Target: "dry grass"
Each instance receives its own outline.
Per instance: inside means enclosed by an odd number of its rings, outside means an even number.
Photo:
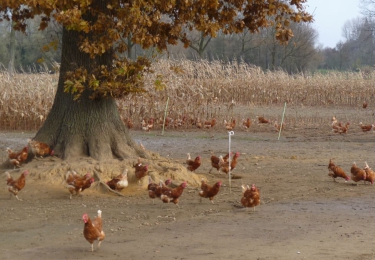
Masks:
[[[373,85],[374,75],[364,74],[353,72],[333,72],[324,75],[318,74],[312,76],[298,75],[289,75],[283,71],[271,72],[265,72],[258,68],[242,63],[234,63],[230,64],[219,61],[210,62],[206,61],[172,60],[161,60],[154,64],[155,74],[146,79],[148,92],[142,96],[130,95],[122,100],[117,101],[122,118],[130,118],[136,128],[140,129],[142,119],[155,118],[155,127],[160,129],[168,97],[168,117],[176,122],[180,119],[185,121],[181,128],[190,128],[195,127],[191,122],[198,120],[207,120],[215,116],[220,125],[224,119],[234,118],[239,122],[244,118],[251,117],[254,121],[256,114],[250,110],[255,107],[275,107],[280,112],[285,101],[291,107],[320,107],[324,108],[335,107],[356,107],[361,108],[364,100],[369,104],[374,104]],[[0,72],[0,130],[37,130],[45,119],[52,105],[58,80],[58,74],[39,73],[35,74],[17,74],[12,77],[6,72]],[[153,85],[156,75],[162,75],[166,86],[164,90],[156,90]],[[313,115],[303,117],[305,124],[327,123]],[[302,120],[297,113],[293,117],[289,116],[286,122],[292,124]],[[277,120],[281,113],[272,119]]]
[[[57,85],[58,78],[58,74],[39,73],[37,74],[15,74],[13,76],[6,72],[2,71],[0,75],[0,130],[37,130],[42,124],[52,106]]]

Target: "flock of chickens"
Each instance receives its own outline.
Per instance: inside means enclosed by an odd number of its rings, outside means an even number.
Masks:
[[[347,134],[348,130],[349,130],[350,122],[345,123],[341,122],[340,123],[334,115],[331,120],[332,122],[331,121],[332,132],[340,134]],[[364,124],[361,122],[358,124],[363,132],[368,132],[370,131],[375,132],[375,125],[373,124]]]
[[[174,128],[178,128],[187,124],[197,128],[210,129],[217,125],[217,120],[213,118],[207,121],[203,121],[199,119],[188,119],[184,116],[182,119],[178,118],[179,119],[166,118],[165,123],[163,120],[159,120],[155,121],[153,118],[147,119],[142,120],[141,127],[142,130],[147,131],[154,129],[155,124],[163,126],[164,123],[165,128],[171,127]],[[333,115],[331,125],[333,133],[343,134],[347,134],[350,126],[350,122],[343,123],[343,122],[336,120],[338,119]],[[285,127],[285,123],[279,123],[276,121],[272,121],[268,119],[263,116],[256,116],[258,124],[273,124],[274,130],[279,131]],[[223,126],[227,131],[231,131],[237,126],[235,118],[228,121],[226,120],[223,121]],[[375,124],[364,124],[360,121],[359,125],[362,131],[366,132],[370,131],[375,132]],[[242,120],[241,127],[246,130],[250,128],[252,124],[251,118],[247,118]],[[131,119],[125,119],[125,123],[129,129],[133,128],[134,124],[132,123]]]
[[[147,188],[148,194],[151,199],[159,198],[164,203],[173,203],[179,208],[179,199],[187,185],[186,180],[178,186],[174,188],[170,187],[172,181],[169,179],[164,182],[161,179],[159,184],[153,182],[149,175],[149,183]],[[52,156],[55,152],[46,144],[28,139],[28,146],[24,147],[21,151],[15,152],[8,148],[7,149],[9,161],[16,167],[20,167],[28,159],[29,145],[33,154],[37,157]],[[98,248],[105,237],[105,234],[102,227],[102,211],[98,209],[98,214],[92,221],[86,213],[82,217],[84,224],[83,234],[86,239],[91,245],[91,250],[94,250],[93,242],[98,240]],[[79,195],[86,189],[90,188],[95,181],[94,177],[89,173],[82,176],[78,174],[73,170],[69,170],[65,176],[66,187],[69,191],[71,200],[73,195]],[[217,157],[212,153],[210,158],[212,167],[210,171],[215,168],[219,173],[223,172],[228,173],[236,168],[237,162],[241,153],[237,152]],[[256,206],[260,205],[260,193],[258,188],[253,183],[252,186],[242,186],[243,193],[240,201],[243,206],[248,208],[252,207],[254,211]],[[18,193],[25,187],[28,171],[24,170],[18,179],[13,179],[9,172],[6,172],[7,177],[6,184],[7,182],[8,191],[12,194],[19,200]],[[223,182],[219,181],[212,185],[208,184],[206,180],[202,178],[199,193],[201,203],[203,198],[208,198],[213,203],[214,198],[219,192]],[[127,177],[128,168],[123,173],[113,178],[105,183],[111,190],[120,191],[129,185]],[[137,162],[133,164],[135,175],[139,182],[144,177],[148,175],[148,165],[144,165],[139,157]],[[186,161],[187,169],[194,173],[201,165],[201,156],[196,156],[193,160],[188,152]]]
[[[178,187],[170,188],[171,182],[170,178],[165,181],[160,180],[159,184],[153,182],[149,175],[149,183],[147,189],[149,197],[154,200],[156,198],[160,199],[163,203],[173,203],[179,208],[179,199],[187,185],[186,181],[182,182]],[[354,161],[350,170],[351,176],[349,177],[342,168],[338,166],[330,159],[328,166],[329,171],[328,175],[336,182],[336,178],[342,178],[346,181],[351,180],[355,182],[364,181],[373,184],[375,179],[375,172],[370,168],[366,161],[363,169],[358,167]],[[28,145],[16,153],[7,147],[9,162],[16,168],[27,162],[29,158],[29,146],[35,158],[49,156],[54,156],[54,151],[47,144],[29,139]],[[82,217],[84,228],[83,233],[85,238],[91,245],[91,251],[94,250],[93,242],[98,240],[98,249],[105,237],[102,221],[102,211],[98,210],[97,215],[92,221],[86,213]],[[94,177],[89,173],[81,176],[71,169],[65,176],[66,187],[69,191],[71,200],[73,195],[79,195],[86,189],[90,188],[95,181]],[[241,153],[237,152],[217,157],[212,152],[210,157],[211,165],[210,173],[214,168],[220,173],[228,173],[236,168]],[[253,183],[251,186],[247,185],[242,185],[242,195],[240,201],[244,207],[253,209],[260,204],[260,191]],[[163,123],[165,127],[178,127],[188,123],[194,125],[198,128],[205,128],[210,129],[216,125],[216,118],[208,121],[194,120],[184,118],[175,120],[168,118]],[[12,194],[19,200],[18,193],[25,187],[28,171],[24,170],[18,179],[13,179],[9,172],[6,172],[7,179],[6,180],[8,191]],[[220,192],[222,184],[220,180],[212,185],[208,184],[206,180],[202,178],[199,193],[201,203],[203,198],[208,198],[213,204],[215,196]],[[113,178],[105,183],[110,189],[120,192],[129,185],[128,180],[128,169],[125,169],[123,173]],[[137,162],[133,164],[135,176],[140,184],[141,179],[148,176],[148,165],[144,165],[139,157]],[[197,156],[192,160],[190,153],[187,153],[186,165],[189,171],[194,172],[201,166],[201,156]],[[348,130],[350,123],[343,124],[336,119],[336,117],[332,117],[332,131],[341,134],[346,134]],[[154,124],[162,124],[158,121],[156,122],[152,119],[142,121],[141,126],[143,131],[149,131],[154,128]],[[236,119],[228,121],[224,120],[223,124],[226,130],[231,131],[236,127]],[[371,131],[375,132],[375,124],[365,125],[360,122],[360,126],[363,132]],[[257,116],[258,124],[272,124],[271,121],[261,116]],[[242,128],[249,129],[252,123],[250,118],[242,121]],[[279,131],[285,125],[274,122],[275,129]],[[127,118],[126,123],[129,128],[133,127],[132,122]]]
[[[164,127],[166,129],[171,128],[190,127],[194,127],[200,129],[210,129],[216,126],[217,122],[216,117],[209,120],[202,120],[199,118],[190,118],[185,116],[183,117],[174,119],[170,117],[165,118],[165,120],[161,119],[157,119],[151,118],[142,120],[140,125],[142,130],[148,132],[151,130],[155,129],[155,126],[160,128]],[[272,121],[262,116],[257,116],[258,124],[272,124],[278,132],[283,126],[276,121],[272,122]],[[232,119],[230,120],[223,120],[222,127],[228,131],[232,131],[237,125],[236,119]],[[246,130],[250,128],[252,124],[251,118],[243,119],[240,126]],[[122,120],[126,126],[130,129],[134,128],[134,124],[130,118],[126,118]]]
[[[363,169],[357,166],[357,165],[354,161],[350,170],[351,174],[350,178],[342,168],[338,166],[330,159],[328,166],[329,171],[328,176],[332,177],[335,182],[337,177],[338,178],[342,178],[346,180],[344,181],[348,181],[351,180],[355,182],[364,181],[364,183],[368,182],[372,184],[374,183],[375,177],[375,172],[371,169],[367,163],[368,162],[365,162],[365,166]]]
[[[28,145],[21,150],[17,152],[12,151],[10,148],[7,148],[9,162],[15,167],[13,168],[19,167],[28,161],[29,146],[31,147],[31,151],[35,157],[41,157],[54,154],[54,152],[47,144],[33,140],[28,139]],[[16,196],[17,200],[22,200],[18,198],[18,193],[25,187],[26,176],[29,172],[25,170],[18,179],[14,180],[11,176],[9,172],[5,173],[7,177],[6,184],[7,182],[8,191]]]
[[[179,208],[179,199],[187,185],[186,181],[182,182],[178,187],[171,188],[171,180],[161,181],[157,185],[149,176],[149,183],[147,189],[149,197],[154,200],[156,198],[160,199],[163,203],[173,203]],[[342,168],[338,166],[330,159],[328,166],[329,171],[328,175],[336,182],[336,178],[342,178],[346,181],[351,180],[355,182],[364,181],[373,184],[375,179],[375,172],[370,168],[366,161],[363,169],[359,168],[354,161],[350,171],[352,175],[349,177]],[[7,148],[8,156],[10,163],[16,168],[27,162],[30,146],[32,154],[36,157],[53,156],[54,152],[47,144],[32,140],[28,140],[28,145],[18,152],[14,152],[9,148]],[[97,215],[92,221],[86,213],[82,217],[84,224],[83,234],[86,239],[91,245],[91,251],[94,250],[93,242],[98,240],[98,249],[105,236],[102,223],[102,211],[99,209]],[[86,189],[90,188],[95,181],[94,177],[89,173],[81,176],[71,169],[65,176],[66,187],[69,191],[71,200],[73,195],[79,195]],[[240,153],[238,152],[217,157],[212,152],[210,157],[211,165],[210,173],[214,168],[220,173],[228,173],[236,168]],[[242,195],[240,202],[244,207],[253,209],[260,204],[260,191],[254,184],[250,185],[242,185]],[[18,179],[13,179],[9,172],[6,172],[7,178],[6,182],[9,192],[14,195],[19,201],[18,193],[25,187],[28,171],[24,170]],[[220,180],[210,186],[206,180],[202,178],[199,193],[201,203],[203,198],[208,198],[213,204],[215,196],[220,192],[222,184]],[[105,184],[111,189],[119,192],[128,186],[128,168],[124,172],[108,181]],[[144,165],[139,157],[137,162],[133,164],[135,176],[139,181],[148,175],[148,165]],[[197,156],[192,160],[190,153],[187,153],[186,165],[189,171],[194,172],[201,166],[201,156]],[[334,117],[332,119],[332,131],[336,133],[347,133],[350,123],[343,124]],[[196,122],[197,127],[203,127],[208,128],[213,127],[216,123],[216,119],[205,122]],[[142,129],[148,131],[153,128],[154,120],[147,121],[143,120],[142,125]],[[364,132],[369,131],[375,131],[375,125],[364,125],[360,122],[360,127]],[[230,122],[224,121],[225,129],[232,130],[236,124],[236,120],[231,120]],[[243,128],[248,128],[252,125],[249,118],[243,122]],[[263,117],[257,117],[260,123],[270,124],[270,121]],[[275,127],[278,131],[284,125],[278,125],[275,121]]]

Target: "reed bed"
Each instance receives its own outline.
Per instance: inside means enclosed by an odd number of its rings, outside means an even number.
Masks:
[[[197,127],[192,122],[198,120],[208,120],[215,117],[220,125],[223,120],[236,119],[239,124],[243,118],[251,117],[253,121],[256,115],[263,115],[270,116],[272,120],[280,120],[282,109],[285,102],[291,108],[319,108],[322,112],[327,109],[360,109],[365,99],[370,106],[374,104],[374,75],[357,72],[330,72],[326,74],[304,75],[306,74],[289,75],[282,71],[264,71],[259,68],[240,62],[225,63],[221,61],[194,61],[183,59],[164,59],[153,63],[155,73],[146,77],[146,87],[148,92],[142,95],[129,95],[123,99],[117,101],[120,113],[125,122],[132,121],[134,128],[140,129],[142,120],[151,118],[155,119],[155,128],[161,128],[168,99],[167,117],[175,122],[185,121],[179,128],[186,129]],[[58,74],[39,73],[10,75],[4,71],[0,73],[0,130],[12,130],[33,131],[38,129],[43,123],[52,105],[58,81]],[[293,115],[289,113],[286,119],[286,123],[295,127],[302,122],[307,126],[327,124],[327,119],[316,113],[300,113],[301,109],[297,109]],[[155,88],[153,83],[156,77],[162,77],[166,88],[160,90]],[[352,117],[359,121],[362,115],[364,121],[370,118],[370,115],[359,112]]]

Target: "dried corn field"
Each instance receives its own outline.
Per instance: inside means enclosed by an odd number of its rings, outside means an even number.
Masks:
[[[130,95],[123,99],[118,101],[119,110],[125,123],[131,121],[134,129],[141,129],[141,120],[154,118],[154,129],[161,129],[166,107],[167,107],[168,128],[177,127],[184,129],[197,128],[197,122],[216,118],[219,126],[225,120],[235,119],[239,123],[244,119],[249,117],[254,121],[257,115],[267,117],[272,121],[280,121],[284,103],[288,104],[285,122],[287,126],[297,127],[301,124],[307,127],[323,125],[327,126],[330,122],[327,116],[320,116],[328,110],[347,121],[351,120],[369,122],[373,116],[370,110],[375,102],[374,93],[374,75],[364,74],[356,72],[332,72],[327,74],[303,75],[289,75],[283,71],[265,72],[259,68],[243,63],[234,63],[179,60],[160,60],[153,65],[154,74],[146,77],[146,87],[149,92],[141,96]],[[43,123],[53,103],[58,80],[58,74],[39,73],[35,74],[17,74],[12,76],[3,71],[0,75],[0,130],[12,130],[33,131],[38,129]],[[163,90],[155,89],[154,84],[156,77],[162,78],[165,85]],[[344,109],[354,109],[358,112],[347,117]],[[363,110],[362,104],[366,100],[369,106],[367,110]],[[302,109],[307,112],[301,113]]]

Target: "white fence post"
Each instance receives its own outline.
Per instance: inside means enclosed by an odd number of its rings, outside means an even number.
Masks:
[[[229,164],[229,169],[228,173],[229,179],[229,184],[230,192],[231,194],[231,165],[230,167],[231,163],[231,136],[235,134],[234,133],[233,131],[229,131],[228,133],[229,137],[229,150],[228,152],[229,156],[228,160]]]

